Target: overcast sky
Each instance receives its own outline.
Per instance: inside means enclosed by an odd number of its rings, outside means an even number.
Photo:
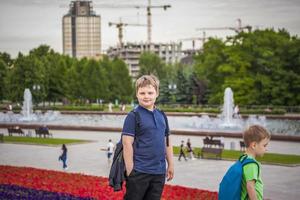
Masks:
[[[237,18],[241,19],[243,25],[249,25],[260,28],[286,28],[291,34],[300,36],[300,0],[152,0],[152,5],[159,5],[170,4],[172,7],[166,11],[162,9],[152,9],[152,20],[153,24],[152,39],[153,42],[168,42],[173,41],[178,42],[178,39],[201,36],[202,32],[196,31],[195,28],[208,27],[233,27],[237,26]],[[68,5],[70,1],[64,0],[0,0],[0,52],[6,51],[14,57],[20,52],[27,54],[29,50],[43,44],[49,45],[58,52],[62,52],[62,16],[68,12]],[[118,22],[120,17],[126,23],[137,23],[146,24],[146,9],[124,9],[102,8],[99,6],[102,4],[121,5],[119,4],[147,5],[147,0],[94,0],[93,2],[95,13],[101,16],[102,50],[106,50],[109,46],[117,45],[118,40],[116,28],[108,26],[108,22]],[[135,42],[146,41],[147,37],[147,31],[146,27],[133,27],[132,26],[124,28],[124,41]],[[222,36],[235,34],[231,31],[207,31],[207,36]],[[191,47],[191,42],[184,42],[184,47]],[[200,46],[200,41],[195,45]]]

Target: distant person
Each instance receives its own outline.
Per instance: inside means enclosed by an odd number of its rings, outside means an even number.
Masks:
[[[12,105],[10,103],[7,107],[7,111],[12,111]]]
[[[121,110],[123,113],[126,109],[126,104],[122,104],[121,109]]]
[[[63,144],[61,149],[62,151],[62,153],[59,157],[59,161],[62,161],[63,163],[63,169],[66,170],[68,169],[66,162],[67,160],[67,148],[65,144]]]
[[[180,152],[179,156],[178,161],[181,161],[181,157],[183,157],[185,160],[186,162],[187,160],[184,150],[185,149],[184,145],[184,141],[182,139],[180,147]]]
[[[253,199],[263,200],[263,183],[261,177],[261,165],[256,159],[256,157],[262,157],[267,150],[267,146],[270,140],[271,135],[266,129],[261,126],[257,125],[252,125],[243,133],[243,137],[246,148],[245,155],[240,158],[240,160],[246,157],[254,160],[257,163],[251,163],[243,166],[243,171],[242,188],[241,195],[241,199],[246,199],[247,197],[252,200]]]
[[[136,84],[136,95],[139,105],[131,112],[127,115],[123,125],[122,136],[123,152],[127,177],[126,178],[126,193],[123,200],[160,200],[166,179],[169,181],[174,177],[173,153],[173,149],[168,137],[169,131],[167,124],[167,118],[164,113],[155,107],[156,98],[159,96],[159,81],[154,75],[144,75],[137,79]],[[141,128],[137,134],[136,129],[136,120],[139,120],[139,127]],[[134,136],[138,135],[137,138]]]
[[[190,141],[190,138],[188,138],[187,142],[186,146],[187,144],[187,150],[189,154],[191,160],[195,160],[194,155],[193,149]]]
[[[238,118],[239,116],[239,111],[240,113],[239,108],[239,107],[237,104],[234,108],[233,118],[234,117]]]
[[[114,111],[112,109],[113,104],[110,102],[109,101],[108,107],[108,111],[110,112]]]
[[[109,141],[107,145],[107,152],[108,164],[112,163],[111,162],[112,157],[114,150],[115,147],[114,144],[113,144],[111,139],[109,139]]]

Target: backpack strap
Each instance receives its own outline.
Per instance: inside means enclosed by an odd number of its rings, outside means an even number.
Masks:
[[[137,147],[138,147],[138,143],[139,137],[141,134],[141,118],[139,113],[134,109],[130,112],[134,112],[133,113],[135,116],[135,133],[134,142],[136,146]]]
[[[134,109],[135,110],[130,111],[134,113],[135,117],[135,137],[139,135],[140,135],[141,131],[141,127],[140,129],[141,125],[141,118],[139,113]]]
[[[241,156],[240,155],[239,161],[241,162],[242,166],[243,167],[248,164],[255,163],[257,165],[258,169],[258,175],[257,179],[259,177],[260,171],[260,167],[258,163],[253,159],[252,158],[248,158],[248,155],[244,154]]]
[[[163,116],[165,121],[166,127],[166,133],[165,131],[166,140],[167,148],[169,145],[169,137],[170,131],[167,117],[164,111],[160,110],[159,110]]]

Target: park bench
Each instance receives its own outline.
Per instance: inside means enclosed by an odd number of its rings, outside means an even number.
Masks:
[[[10,127],[8,128],[7,128],[9,136],[13,136],[13,134],[24,135],[25,135],[22,129],[18,127]]]
[[[244,151],[246,147],[244,141],[240,141],[240,151]]]
[[[44,138],[49,137],[53,137],[52,133],[50,133],[48,129],[45,129],[40,127],[40,128],[35,129],[36,138],[37,136],[42,137],[43,135]]]
[[[220,148],[224,148],[224,144],[220,141],[222,140],[212,139],[211,139],[207,137],[203,139],[204,147],[212,147],[214,146]]]
[[[212,158],[213,155],[215,159],[222,159],[222,153],[223,149],[221,148],[204,147],[203,147],[201,151],[201,158]],[[206,155],[211,155],[209,156]]]

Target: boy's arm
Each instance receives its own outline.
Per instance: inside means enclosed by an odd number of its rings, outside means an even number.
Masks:
[[[248,196],[250,200],[257,200],[257,197],[255,187],[255,180],[249,180],[251,181],[247,181],[246,185]]]
[[[166,177],[167,177],[167,181],[169,181],[173,179],[174,175],[174,171],[173,156],[173,147],[171,143],[170,138],[169,139],[169,146],[166,146],[166,158],[168,165]]]
[[[133,169],[133,164],[134,166],[133,159],[133,147],[134,137],[126,135],[123,135],[122,138],[123,150],[123,154],[125,165],[127,176],[129,176],[129,175]]]

